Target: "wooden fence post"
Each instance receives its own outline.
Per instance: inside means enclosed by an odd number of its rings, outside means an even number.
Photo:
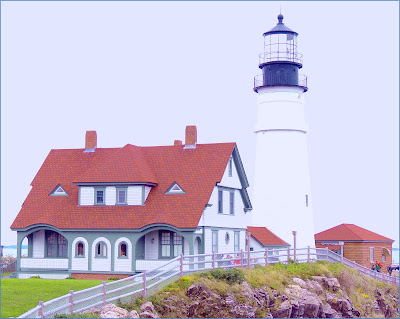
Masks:
[[[212,255],[212,268],[214,271],[215,267],[215,253],[213,250]]]
[[[307,262],[310,262],[310,246],[308,246],[307,249]]]
[[[73,290],[70,290],[69,293],[70,294],[69,299],[70,306],[69,307],[69,313],[72,314],[73,312]]]
[[[287,251],[287,262],[289,265],[290,261],[290,246],[288,246]]]
[[[146,298],[146,270],[144,270],[143,273],[143,298]]]
[[[41,318],[45,317],[43,315],[43,303],[44,303],[43,301],[39,301],[39,304],[40,308],[38,310],[38,314],[40,318]]]
[[[180,277],[184,276],[183,275],[183,253],[181,253],[180,256]]]
[[[241,248],[240,253],[240,266],[242,269],[243,265],[243,251]]]
[[[264,255],[265,257],[265,266],[269,265],[268,264],[268,248],[266,248],[265,251]]]
[[[102,297],[103,307],[106,303],[106,282],[104,281],[102,281]]]

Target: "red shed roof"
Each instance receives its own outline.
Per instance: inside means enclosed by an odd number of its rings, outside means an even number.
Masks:
[[[385,241],[389,241],[393,242],[394,240],[380,235],[368,230],[353,224],[342,224],[337,226],[336,226],[327,230],[315,234],[315,240],[318,241]]]
[[[247,229],[255,239],[257,239],[261,244],[265,246],[268,245],[272,245],[276,246],[279,245],[283,245],[288,246],[289,244],[284,241],[269,230],[265,227],[260,227],[251,226],[247,227]]]
[[[136,229],[155,223],[165,223],[181,228],[196,228],[200,218],[216,184],[221,181],[227,164],[232,153],[237,154],[235,143],[222,143],[218,144],[199,144],[193,149],[184,149],[184,146],[137,147],[129,144],[121,148],[99,148],[92,152],[86,152],[82,149],[74,149],[52,150],[47,157],[31,184],[32,188],[11,228],[20,229],[36,224],[49,224],[61,229]],[[154,184],[144,206],[78,206],[79,183],[149,183]],[[164,193],[175,181],[185,190],[186,194],[170,195]],[[48,196],[60,184],[69,196]]]

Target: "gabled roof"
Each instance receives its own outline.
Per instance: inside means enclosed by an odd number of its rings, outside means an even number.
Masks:
[[[180,228],[196,228],[215,185],[222,179],[227,163],[235,148],[236,143],[222,143],[218,144],[197,144],[195,149],[184,149],[184,146],[171,146],[137,147],[129,144],[122,148],[98,148],[93,152],[86,152],[82,149],[51,150],[31,184],[32,188],[15,220],[11,226],[12,229],[22,229],[35,224],[49,224],[61,229],[138,229],[151,224],[165,223]],[[78,183],[118,183],[149,183],[154,185],[144,206],[78,206]],[[164,194],[175,181],[187,192],[178,196]],[[48,196],[59,183],[70,196]]]
[[[284,241],[269,230],[265,227],[262,227],[248,226],[247,229],[255,239],[259,241],[262,245],[266,246],[270,245],[277,246],[289,246],[289,244]]]
[[[336,226],[327,230],[315,234],[315,240],[318,241],[382,241],[389,242],[387,241],[393,242],[394,240],[380,235],[353,224],[342,224],[337,226]]]

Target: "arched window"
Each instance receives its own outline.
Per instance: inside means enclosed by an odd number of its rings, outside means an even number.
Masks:
[[[119,245],[119,252],[118,256],[121,257],[128,257],[127,248],[128,247],[126,243],[125,242],[121,242]]]
[[[46,230],[45,234],[46,238],[46,255],[47,257],[66,258],[67,256],[67,250],[68,244],[66,238],[62,236],[62,235],[55,232],[54,231]]]
[[[84,243],[80,241],[80,242],[77,243],[76,248],[76,256],[79,257],[83,257],[85,256],[84,247]]]
[[[105,258],[107,257],[107,246],[105,242],[102,241],[96,244],[96,257]]]

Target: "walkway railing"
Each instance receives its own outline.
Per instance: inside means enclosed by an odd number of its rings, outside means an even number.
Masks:
[[[46,302],[39,301],[39,305],[18,317],[19,318],[50,318],[57,314],[68,314],[85,312],[94,307],[101,306],[119,299],[123,303],[135,298],[148,296],[156,292],[186,273],[221,268],[227,269],[241,267],[253,267],[257,265],[265,266],[275,263],[306,262],[314,262],[318,260],[323,260],[342,263],[358,270],[364,274],[377,280],[394,285],[399,285],[399,278],[375,272],[324,248],[309,248],[297,249],[264,250],[245,252],[219,253],[192,255],[187,256],[181,255],[167,262],[161,266],[148,272],[144,272],[124,279],[106,283],[105,281],[100,285],[76,292],[72,291],[65,295]]]

